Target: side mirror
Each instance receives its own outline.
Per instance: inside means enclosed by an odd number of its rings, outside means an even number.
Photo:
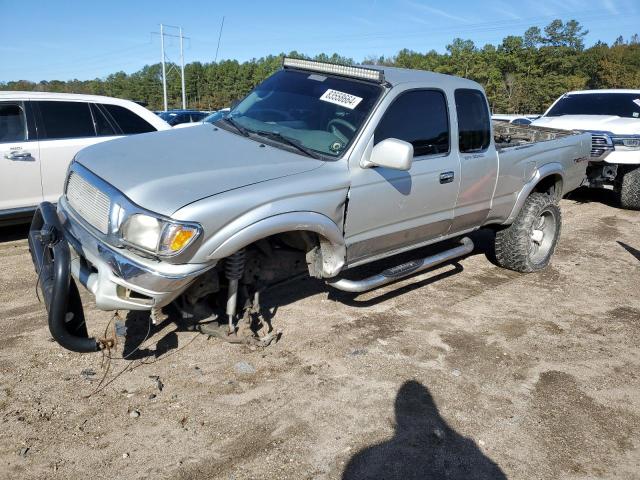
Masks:
[[[414,152],[412,144],[395,138],[388,138],[375,145],[372,150],[368,160],[361,161],[361,167],[366,168],[377,166],[406,171],[411,168]]]

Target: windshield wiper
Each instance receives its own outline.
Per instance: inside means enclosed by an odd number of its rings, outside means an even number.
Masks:
[[[240,133],[244,136],[247,137],[250,135],[248,130],[237,122],[231,117],[230,116],[226,116],[221,119],[223,121],[231,125]]]
[[[275,139],[292,146],[308,156],[317,159],[322,159],[321,155],[303,145],[297,140],[287,136],[283,135],[279,132],[265,131],[252,131],[252,133],[262,136]]]

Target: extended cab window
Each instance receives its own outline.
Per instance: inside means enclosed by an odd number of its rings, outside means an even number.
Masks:
[[[0,143],[19,142],[27,140],[27,132],[25,114],[22,105],[18,103],[2,102],[0,104]]]
[[[111,116],[118,125],[124,134],[137,134],[157,131],[154,127],[145,120],[126,108],[118,105],[106,104],[102,104],[102,107],[106,109]]]
[[[38,101],[37,104],[40,110],[43,130],[39,135],[40,140],[44,140],[85,137],[90,137],[96,135],[88,102],[80,102],[46,101]]]
[[[442,92],[430,90],[415,90],[400,94],[387,110],[377,127],[374,136],[374,144],[388,138],[395,138],[412,144],[414,148],[414,156],[419,156],[445,153],[449,152],[449,129],[446,99]]]
[[[461,153],[476,152],[484,150],[490,146],[491,129],[489,111],[484,95],[481,91],[472,89],[459,89],[455,91],[455,98],[458,121],[459,141],[459,149]]]

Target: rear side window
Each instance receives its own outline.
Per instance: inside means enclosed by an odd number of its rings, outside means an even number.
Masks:
[[[26,119],[23,107],[20,103],[0,102],[0,143],[19,142],[27,140],[27,136]]]
[[[37,104],[40,110],[43,130],[39,135],[40,140],[88,137],[96,135],[88,102],[80,102],[44,101],[38,101]]]
[[[157,130],[145,120],[126,108],[118,105],[106,104],[100,105],[105,109],[106,109],[111,116],[118,125],[124,134],[134,134],[152,132]]]
[[[414,148],[414,156],[419,156],[445,153],[449,152],[449,132],[448,115],[446,99],[442,92],[433,90],[416,90],[400,94],[386,111],[375,132],[374,139],[375,145],[386,138],[394,138],[411,143]]]
[[[489,112],[485,98],[481,91],[472,89],[459,89],[455,91],[455,98],[458,121],[459,139],[459,149],[461,153],[482,151],[489,147],[491,132]]]
[[[98,136],[112,136],[117,135],[116,131],[109,121],[97,105],[91,103],[91,111],[93,116],[93,120],[95,125],[95,129]]]

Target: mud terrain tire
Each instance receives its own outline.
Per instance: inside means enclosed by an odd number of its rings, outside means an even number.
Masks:
[[[640,210],[640,167],[630,168],[626,168],[621,172],[619,182],[619,198],[621,207],[627,209]]]
[[[527,199],[515,220],[509,227],[497,232],[495,240],[495,253],[498,264],[504,268],[524,273],[542,270],[548,265],[556,247],[560,235],[561,225],[561,211],[554,197],[543,193],[532,193]]]

